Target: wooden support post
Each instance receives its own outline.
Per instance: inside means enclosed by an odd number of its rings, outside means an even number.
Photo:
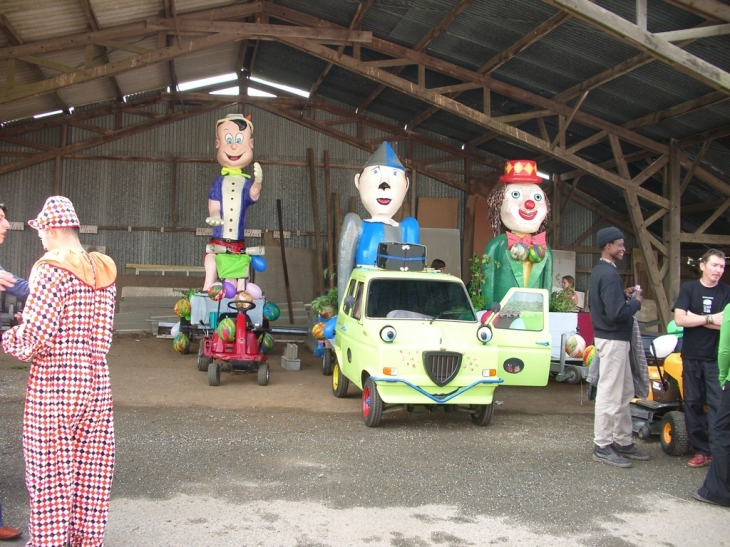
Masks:
[[[177,204],[177,157],[173,155],[171,166],[171,177],[170,200],[171,224],[176,227],[178,223]]]
[[[294,324],[294,316],[292,304],[291,291],[289,281],[288,273],[285,250],[283,225],[282,210],[282,204],[281,199],[276,199],[277,208],[277,212],[279,231],[279,237],[282,261],[282,265],[285,285],[290,324]]]
[[[333,224],[332,220],[332,208],[326,205],[326,226],[327,248],[327,288],[334,288],[334,279],[332,275],[334,271],[334,237],[332,229]],[[324,153],[325,193],[325,200],[329,200],[331,192],[329,154],[327,149]]]
[[[55,159],[54,164],[54,194],[58,195],[62,194],[62,180],[63,176],[62,165],[62,156],[58,155]],[[60,148],[64,148],[67,143],[67,137],[68,125],[64,123],[61,127]]]
[[[664,240],[667,244],[668,255],[665,259],[668,263],[667,275],[664,279],[664,288],[669,304],[672,305],[679,293],[681,260],[680,235],[681,211],[680,207],[681,191],[681,177],[678,142],[673,138],[670,142],[669,161],[665,170],[665,188],[664,195],[669,197],[670,203],[669,213],[664,219]]]
[[[331,205],[334,217],[333,228],[334,249],[338,250],[334,253],[333,262],[333,273],[339,276],[339,271],[337,270],[337,266],[339,258],[339,244],[342,227],[343,216],[338,193],[335,192],[331,194]],[[333,286],[337,286],[337,279],[333,277]]]
[[[560,229],[562,209],[562,196],[559,188],[561,184],[558,175],[552,175],[552,191],[553,198],[552,221],[553,228],[552,239],[552,247],[555,249],[562,249],[562,238]]]
[[[314,247],[317,259],[318,271],[316,288],[319,294],[324,293],[324,286],[322,274],[321,232],[320,227],[319,211],[317,193],[316,168],[313,148],[308,148],[308,161],[310,181],[310,186],[315,239],[314,243]]]

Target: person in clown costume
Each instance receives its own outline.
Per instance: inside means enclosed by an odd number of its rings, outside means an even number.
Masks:
[[[485,254],[490,258],[482,268],[483,282],[482,294],[486,299],[486,307],[501,301],[511,287],[540,288],[550,292],[552,288],[553,262],[552,252],[546,241],[545,229],[550,211],[550,204],[540,185],[542,179],[538,176],[536,162],[531,160],[511,160],[506,163],[504,174],[488,197],[489,218],[495,237],[486,245]]]
[[[362,265],[377,266],[378,245],[382,242],[393,242],[418,244],[420,240],[420,233],[417,219],[408,216],[398,223],[392,218],[400,208],[406,195],[409,185],[405,170],[388,141],[383,141],[364,166],[362,172],[355,176],[354,181],[364,207],[372,217],[368,219],[361,219],[356,213],[348,213],[344,218],[339,246],[338,275],[338,302],[342,299],[351,273],[354,267]]]
[[[221,166],[221,174],[213,182],[209,191],[207,224],[213,227],[213,234],[206,248],[204,263],[206,275],[203,288],[206,292],[221,279],[229,279],[235,281],[237,292],[245,291],[250,257],[245,252],[244,233],[247,207],[259,200],[262,184],[262,172],[259,162],[254,162],[253,177],[242,172],[243,168],[249,165],[253,157],[253,124],[249,116],[245,117],[241,114],[230,114],[216,122],[216,158]],[[217,255],[235,255],[236,260],[229,260],[223,272],[222,260]]]

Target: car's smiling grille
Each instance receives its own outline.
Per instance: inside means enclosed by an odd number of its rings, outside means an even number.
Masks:
[[[460,368],[462,358],[462,354],[454,352],[425,352],[423,355],[423,361],[424,367],[428,375],[433,382],[440,387],[447,385],[457,374]]]

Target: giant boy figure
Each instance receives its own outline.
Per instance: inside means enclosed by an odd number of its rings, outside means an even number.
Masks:
[[[484,282],[482,292],[488,308],[494,302],[500,302],[511,287],[538,288],[552,291],[553,260],[552,251],[547,245],[545,231],[550,210],[549,201],[539,185],[542,181],[537,172],[536,162],[529,160],[509,160],[505,166],[505,172],[488,197],[489,218],[495,237],[487,245],[485,253],[490,259],[483,267],[482,273]],[[506,226],[506,233],[501,233]]]
[[[394,242],[419,244],[420,234],[417,220],[412,217],[405,218],[399,223],[392,218],[400,208],[404,200],[409,184],[404,167],[388,142],[384,140],[364,166],[362,172],[355,176],[354,181],[364,207],[371,215],[370,219],[361,219],[356,213],[348,213],[344,218],[339,246],[338,275],[338,301],[342,301],[350,274],[355,266],[366,265],[376,266],[378,247],[380,242]]]
[[[219,278],[220,260],[215,260],[218,254],[233,255],[238,261],[229,261],[225,271],[221,273],[220,278],[237,279],[237,291],[245,291],[249,259],[245,252],[244,233],[247,207],[259,200],[262,183],[262,171],[258,162],[254,162],[254,175],[251,181],[251,176],[242,172],[242,168],[248,166],[253,158],[253,125],[249,116],[245,117],[241,114],[230,114],[216,122],[216,138],[217,160],[222,167],[221,174],[213,181],[208,198],[208,217],[205,222],[213,228],[213,234],[206,248],[204,263],[206,275],[203,289],[207,291]]]

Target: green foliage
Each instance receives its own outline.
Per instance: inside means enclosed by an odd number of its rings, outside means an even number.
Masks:
[[[475,252],[473,256],[469,261],[470,265],[470,280],[468,288],[468,292],[473,306],[477,311],[484,309],[486,305],[486,299],[482,294],[482,290],[483,286],[486,281],[483,277],[483,266],[487,264],[491,261],[491,257],[485,254],[480,257]]]
[[[314,311],[320,314],[326,306],[331,306],[333,310],[337,310],[338,291],[337,287],[332,287],[334,288],[329,289],[326,294],[320,296],[314,299],[311,304]]]
[[[575,312],[577,309],[575,302],[571,299],[572,289],[570,294],[567,290],[553,291],[550,298],[549,309],[550,312]]]

